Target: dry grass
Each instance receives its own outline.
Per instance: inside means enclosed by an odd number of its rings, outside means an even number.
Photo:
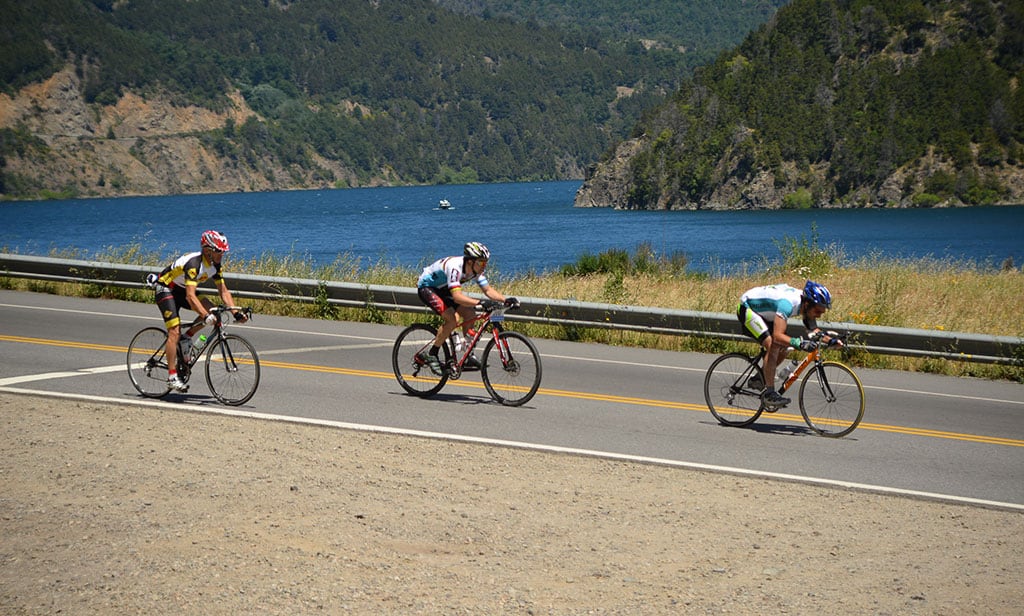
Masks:
[[[999,270],[942,262],[900,262],[865,261],[819,273],[814,277],[828,286],[834,298],[833,307],[823,321],[971,333],[1024,338],[1024,322],[1020,317],[1019,299],[1024,297],[1024,275],[1017,269]],[[741,293],[752,287],[776,282],[800,286],[805,280],[802,269],[787,274],[767,272],[759,275],[709,277],[693,275],[670,277],[644,273],[622,276],[612,273],[573,277],[551,276],[526,280],[512,280],[502,287],[506,294],[711,312],[733,313]],[[675,337],[607,330],[580,332],[565,328],[533,326],[525,329],[530,335],[682,351],[723,352],[745,345],[708,339]],[[1017,366],[996,366],[944,360],[872,355],[848,351],[843,361],[858,366],[1010,380],[1024,382],[1024,368]]]
[[[936,265],[890,263],[870,267],[845,267],[818,279],[829,287],[834,299],[833,308],[823,320],[885,326],[1024,337],[1024,322],[1021,318],[1020,300],[1024,297],[1024,274],[1018,271],[979,271],[943,269]],[[577,278],[568,278],[555,275],[541,278],[511,280],[501,288],[507,294],[712,312],[734,312],[740,295],[750,287],[780,282],[802,287],[804,279],[797,276],[772,275],[710,278],[698,277],[666,278],[643,274],[624,277],[623,290],[617,297],[610,297],[607,287],[614,274],[593,274]]]

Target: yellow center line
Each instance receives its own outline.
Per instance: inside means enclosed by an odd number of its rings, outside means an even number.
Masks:
[[[706,405],[662,400],[567,390],[542,388],[537,391],[538,395],[661,408],[708,412]],[[997,445],[1024,447],[1024,440],[1000,437],[941,431],[907,426],[900,426],[862,422],[856,430],[868,430]],[[371,378],[394,379],[393,373],[369,370],[364,370],[298,363],[261,360],[260,366]],[[128,347],[5,335],[0,334],[0,341],[4,341],[119,352],[124,353]],[[803,416],[790,413],[777,412],[766,416],[773,418],[803,424]],[[449,381],[450,385],[475,389],[483,389],[482,383],[463,381]]]
[[[75,342],[25,337],[20,336],[0,335],[0,341],[18,342],[54,346],[110,351],[127,352],[127,347],[123,346],[104,345],[80,342]]]

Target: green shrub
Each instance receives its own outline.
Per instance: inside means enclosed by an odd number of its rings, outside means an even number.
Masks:
[[[782,241],[776,239],[775,243],[782,256],[781,269],[783,273],[794,273],[805,279],[815,279],[827,277],[835,268],[839,260],[838,249],[834,245],[827,248],[819,247],[819,237],[816,224],[811,224],[811,237],[793,238],[787,236]]]
[[[666,256],[659,255],[648,242],[640,243],[632,258],[627,251],[620,249],[610,249],[597,255],[584,253],[575,264],[563,265],[560,271],[562,276],[584,276],[592,274],[612,274],[621,275],[644,274],[659,276],[677,276],[685,274],[688,260],[684,253],[676,253]]]
[[[810,209],[813,205],[813,194],[806,187],[801,187],[792,193],[786,195],[783,199],[783,209]]]
[[[931,193],[917,193],[912,198],[912,203],[918,207],[928,208],[936,206],[943,201],[943,198],[938,195]]]

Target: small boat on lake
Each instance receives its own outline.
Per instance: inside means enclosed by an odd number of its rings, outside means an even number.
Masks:
[[[449,210],[454,209],[450,202],[446,199],[441,199],[438,204],[437,210]]]

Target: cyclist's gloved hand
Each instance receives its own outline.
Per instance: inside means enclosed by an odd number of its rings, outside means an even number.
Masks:
[[[518,299],[514,297],[507,297],[504,302],[504,306],[511,308],[520,308],[520,303]]]
[[[235,322],[243,323],[249,320],[250,309],[246,308],[234,307],[229,307],[230,310]]]
[[[800,350],[807,352],[811,352],[818,348],[818,344],[815,340],[802,339],[799,346]]]
[[[204,325],[213,325],[217,320],[217,315],[208,312],[204,319]]]
[[[484,311],[493,311],[502,306],[502,303],[494,300],[487,299],[480,301],[477,305],[477,309]]]

